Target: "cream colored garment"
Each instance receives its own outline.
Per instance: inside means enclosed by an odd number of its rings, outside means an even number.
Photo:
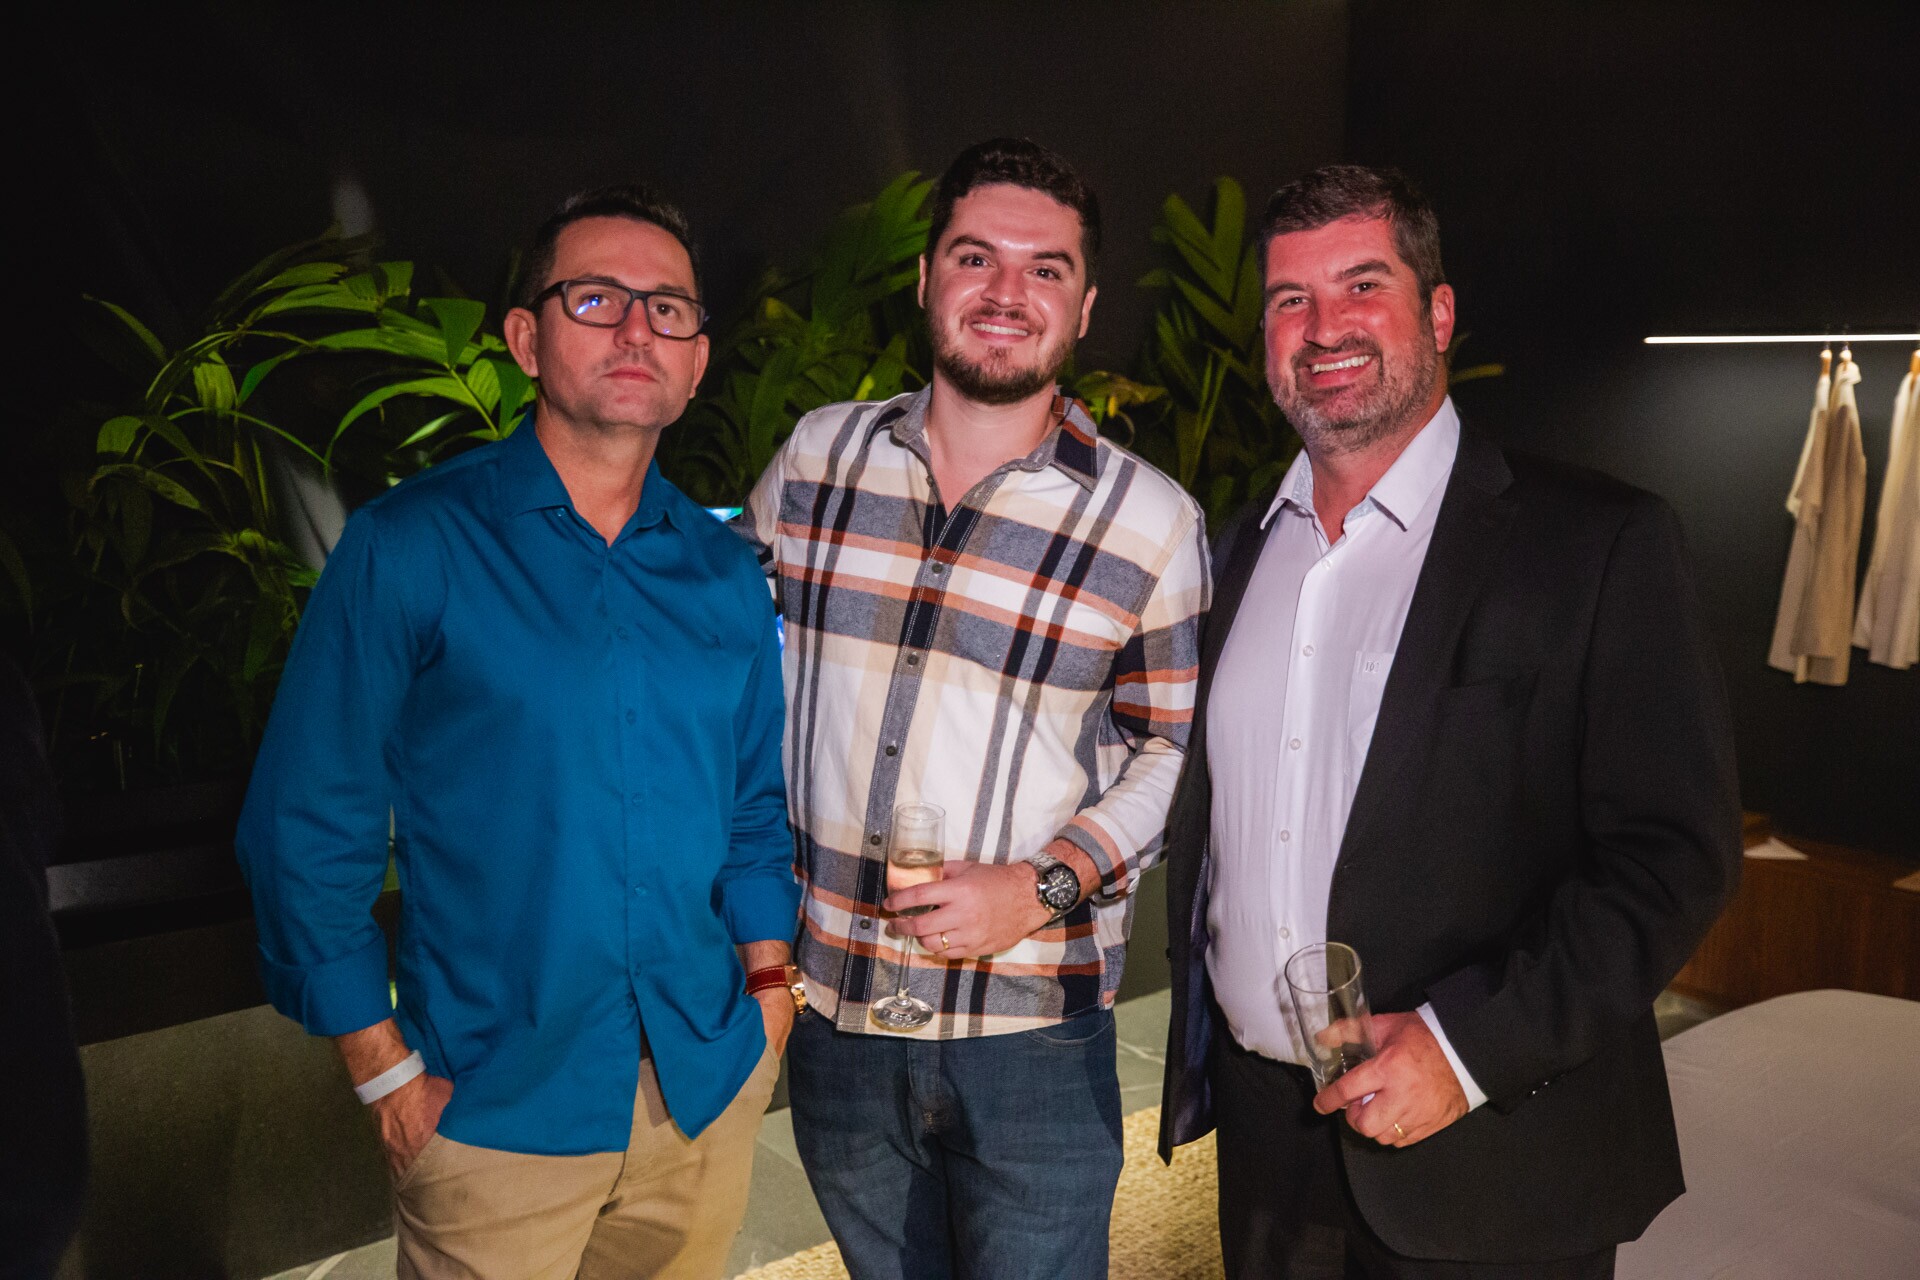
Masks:
[[[1825,397],[1817,397],[1801,465],[1786,505],[1796,522],[1770,654],[1770,665],[1793,674],[1796,680],[1841,686],[1846,681],[1851,650],[1859,537],[1864,516],[1865,466],[1854,387],[1861,378],[1856,364],[1843,358]]]
[[[1875,541],[1862,591],[1852,643],[1868,650],[1870,661],[1898,669],[1910,668],[1920,661],[1920,372],[1909,372],[1902,382],[1895,401],[1888,464],[1876,524]]]

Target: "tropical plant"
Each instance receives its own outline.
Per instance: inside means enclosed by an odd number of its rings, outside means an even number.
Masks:
[[[1261,323],[1263,286],[1258,247],[1249,239],[1243,190],[1231,177],[1220,177],[1214,185],[1210,222],[1204,222],[1177,192],[1168,194],[1151,236],[1167,250],[1167,261],[1141,278],[1141,286],[1166,291],[1140,361],[1142,380],[1167,392],[1136,437],[1137,447],[1193,493],[1216,524],[1284,469],[1299,445],[1271,399],[1264,380]]]
[[[411,299],[412,264],[368,261],[366,244],[325,236],[276,252],[223,290],[193,338],[171,349],[131,312],[110,301],[90,300],[109,321],[141,382],[133,402],[95,422],[95,466],[65,482],[70,514],[68,573],[44,573],[37,599],[25,561],[11,540],[0,548],[0,565],[14,578],[36,640],[39,682],[50,698],[56,750],[76,736],[102,745],[115,780],[239,765],[258,736],[303,596],[318,572],[288,545],[285,471],[303,468],[329,478],[351,429],[381,428],[384,481],[426,464],[444,435],[504,435],[532,387],[495,337],[480,334],[483,305],[460,298]],[[284,414],[262,408],[263,384],[290,359],[323,353],[334,353],[358,397],[337,420],[288,425],[312,412]],[[408,409],[389,422],[385,409]]]
[[[926,380],[924,338],[910,295],[930,222],[921,212],[933,184],[908,171],[892,181],[870,202],[851,207],[836,220],[806,270],[794,275],[770,270],[737,321],[725,327],[716,341],[707,392],[667,437],[664,465],[678,484],[712,505],[738,505],[801,415],[837,401],[887,398]]]

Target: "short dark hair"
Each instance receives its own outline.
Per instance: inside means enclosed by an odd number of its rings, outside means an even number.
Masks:
[[[1435,288],[1445,283],[1437,217],[1431,204],[1413,182],[1398,169],[1336,163],[1318,168],[1279,188],[1267,203],[1259,235],[1263,259],[1276,236],[1298,231],[1312,230],[1352,216],[1385,219],[1391,225],[1396,253],[1412,269],[1424,299],[1430,301]]]
[[[958,201],[979,187],[998,184],[1019,186],[1043,193],[1077,213],[1082,226],[1081,249],[1088,284],[1094,280],[1101,237],[1101,223],[1098,199],[1065,158],[1028,138],[998,137],[969,146],[955,158],[935,185],[926,250],[930,255],[937,249]]]
[[[700,291],[700,258],[685,214],[648,187],[640,184],[619,184],[578,192],[566,198],[535,232],[523,256],[518,287],[515,291],[516,305],[528,307],[545,288],[554,265],[558,237],[567,226],[584,219],[596,217],[619,217],[652,224],[674,236],[687,252],[692,266],[696,299]]]

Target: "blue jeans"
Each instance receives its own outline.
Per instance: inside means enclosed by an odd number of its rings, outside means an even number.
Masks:
[[[990,1037],[936,1041],[837,1031],[819,1014],[802,1014],[790,1041],[789,1085],[796,1142],[810,1182],[853,1280],[1103,1280],[1107,1274],[1109,1218],[1123,1156],[1113,1014],[1101,1008],[1045,1029]]]

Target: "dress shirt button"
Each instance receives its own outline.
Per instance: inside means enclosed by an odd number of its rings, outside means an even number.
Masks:
[[[869,834],[869,844],[876,847],[882,843],[882,836],[877,833]]]
[[[642,794],[638,792],[630,793],[629,800],[631,805],[635,807],[640,807],[643,802],[643,798]]]
[[[931,574],[937,576],[943,574],[945,570],[945,565],[937,561],[931,564],[930,569]]]
[[[636,722],[637,718],[636,710],[628,709],[625,713],[625,719],[628,724],[632,724]],[[1296,740],[1295,746],[1298,745]]]
[[[1279,930],[1279,935],[1282,940],[1289,940],[1292,936],[1289,928],[1283,926]]]
[[[884,747],[884,754],[889,757],[894,757],[897,753],[897,747],[891,744]]]
[[[1289,748],[1293,750],[1299,750],[1303,744],[1299,738],[1294,737],[1289,742]],[[633,717],[630,711],[629,720]]]
[[[645,896],[647,891],[645,886],[637,885],[633,887],[633,892],[639,896]]]
[[[628,638],[628,630],[624,627],[616,628],[616,634],[617,638],[624,641]]]
[[[870,930],[872,926],[872,920],[864,918],[860,922],[860,928],[863,930]]]
[[[920,656],[916,653],[909,653],[906,658],[907,665],[912,666],[917,666]]]
[[[1282,843],[1286,843],[1290,841],[1290,831],[1282,829],[1278,834],[1278,838]]]
[[[1303,656],[1311,658],[1315,653],[1315,649],[1313,645],[1309,644],[1303,647],[1302,652]]]

